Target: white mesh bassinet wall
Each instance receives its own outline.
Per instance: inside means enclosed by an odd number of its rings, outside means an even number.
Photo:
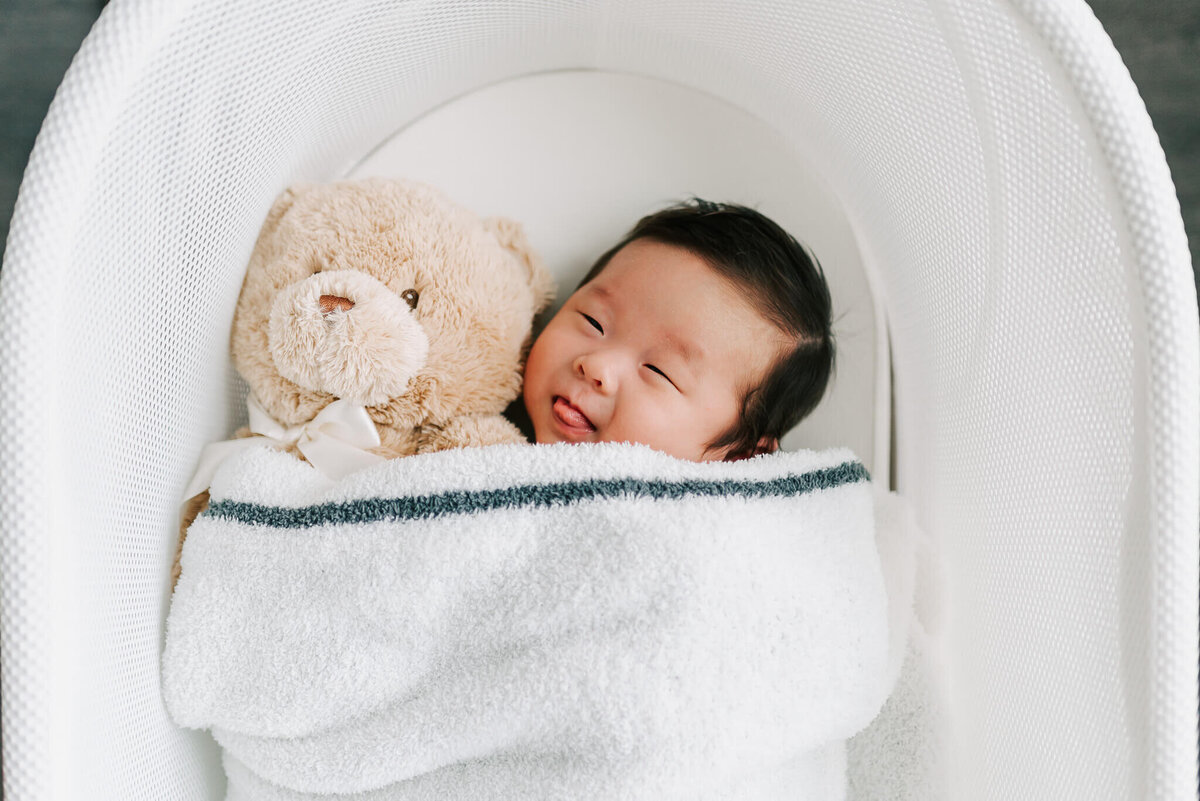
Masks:
[[[4,790],[7,799],[220,797],[223,783],[210,741],[170,723],[157,684],[177,497],[203,444],[228,435],[242,397],[226,356],[229,322],[246,258],[270,199],[292,180],[337,178],[401,127],[447,100],[496,81],[551,70],[580,68],[627,72],[702,90],[757,117],[792,141],[819,167],[853,228],[887,327],[892,372],[895,431],[895,482],[939,547],[949,579],[945,668],[953,734],[944,741],[953,799],[1185,799],[1196,789],[1197,539],[1200,486],[1200,335],[1182,223],[1162,153],[1128,75],[1088,8],[1076,0],[788,0],[739,2],[642,0],[147,2],[116,0],[100,18],[57,95],[24,180],[0,281],[0,351],[5,373],[0,410],[0,524]]]

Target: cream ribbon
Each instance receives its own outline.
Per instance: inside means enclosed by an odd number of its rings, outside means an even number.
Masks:
[[[256,436],[211,443],[202,450],[199,464],[183,495],[184,502],[208,488],[218,466],[227,458],[250,447],[261,445],[265,439],[275,447],[282,448],[294,443],[307,460],[321,473],[336,480],[386,459],[365,449],[381,445],[378,430],[362,405],[339,398],[325,407],[310,422],[287,428],[271,417],[251,393],[247,399],[250,429]]]

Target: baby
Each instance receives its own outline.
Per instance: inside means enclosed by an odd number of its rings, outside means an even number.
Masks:
[[[830,293],[820,266],[793,237],[764,215],[740,205],[708,202],[697,198],[642,218],[622,241],[603,254],[532,345],[525,368],[523,401],[537,443],[626,441],[640,443],[679,458],[696,461],[735,460],[777,450],[780,437],[811,412],[822,398],[834,366]]]

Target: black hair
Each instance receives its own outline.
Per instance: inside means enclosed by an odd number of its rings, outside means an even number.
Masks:
[[[775,360],[758,386],[745,388],[738,421],[705,446],[705,451],[727,448],[730,455],[746,456],[757,453],[762,438],[777,439],[814,411],[826,391],[834,370],[835,354],[830,293],[820,264],[797,240],[761,212],[733,203],[715,203],[695,197],[642,218],[617,244],[601,255],[580,283],[580,288],[598,275],[617,252],[636,239],[648,239],[687,250],[748,295],[752,305],[794,344]]]

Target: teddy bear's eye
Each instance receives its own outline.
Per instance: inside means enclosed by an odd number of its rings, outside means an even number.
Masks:
[[[419,293],[414,289],[408,289],[401,293],[400,297],[405,300],[411,309],[415,309],[419,299]]]

